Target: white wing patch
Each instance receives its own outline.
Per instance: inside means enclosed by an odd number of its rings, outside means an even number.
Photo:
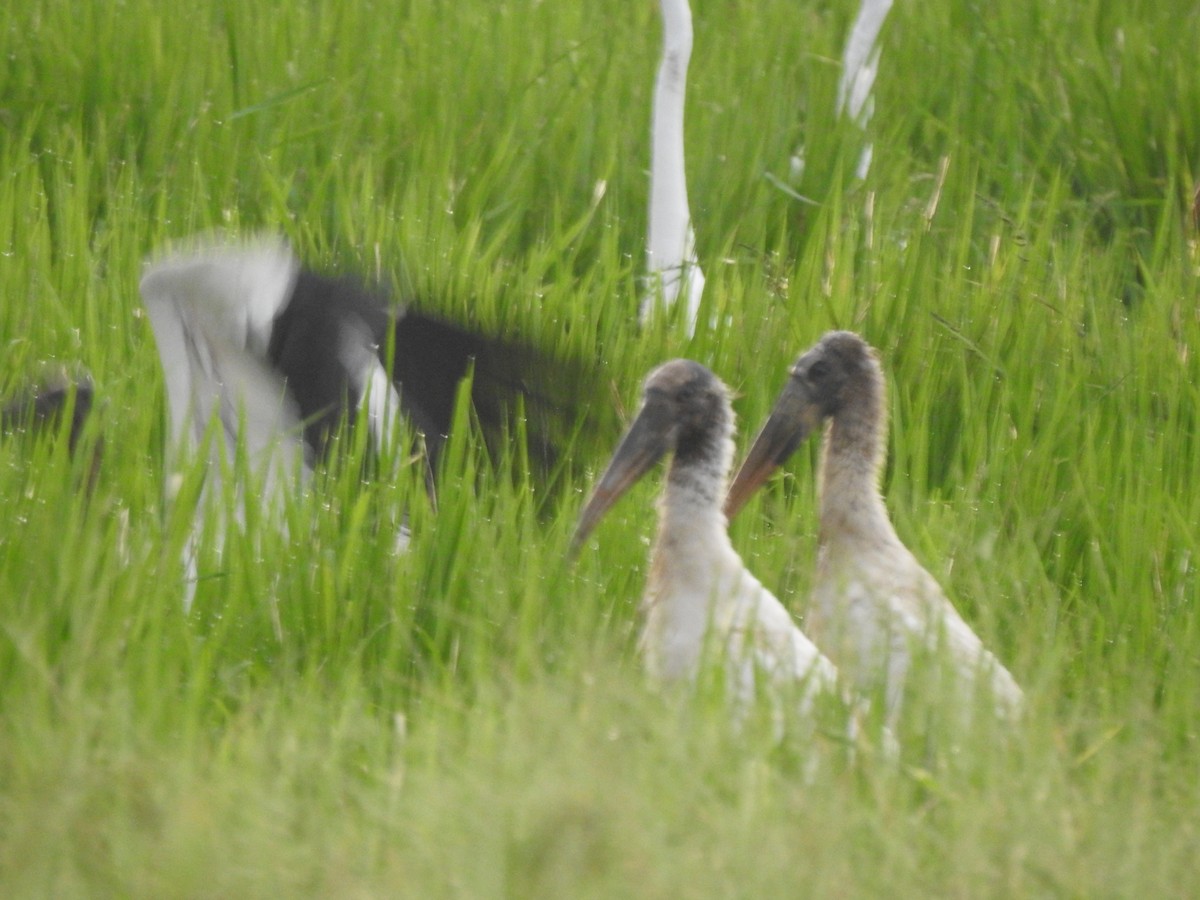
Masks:
[[[157,342],[165,378],[170,415],[172,453],[197,449],[213,415],[220,419],[227,451],[235,448],[239,431],[252,458],[257,458],[279,442],[299,444],[298,414],[287,398],[283,381],[265,361],[272,325],[290,297],[299,269],[299,262],[281,242],[266,242],[241,248],[219,248],[168,258],[150,265],[139,286]]]
[[[201,450],[210,431],[216,437],[208,448],[210,464],[203,491],[216,490],[223,468],[233,461],[240,441],[268,499],[293,472],[307,470],[301,465],[305,450],[298,411],[280,375],[268,364],[267,353],[273,324],[291,297],[300,263],[281,240],[265,239],[239,247],[218,246],[168,257],[150,264],[139,286],[157,344],[165,380],[170,422],[168,456],[172,467],[181,457]],[[185,563],[190,572],[195,573],[194,546],[189,546]],[[190,607],[191,588],[184,605]]]
[[[377,348],[365,323],[355,325],[346,325],[341,332],[338,352],[340,361],[353,380],[353,388],[359,398],[359,409],[366,414],[374,451],[380,455],[390,445],[401,414],[400,396],[389,374],[381,363]]]

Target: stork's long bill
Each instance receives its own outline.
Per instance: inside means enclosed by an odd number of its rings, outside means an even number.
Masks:
[[[729,488],[725,505],[726,516],[731,519],[737,514],[758,487],[789,458],[821,421],[822,415],[820,404],[805,383],[793,373],[777,400],[767,420],[755,440]]]
[[[623,437],[581,515],[572,540],[572,553],[577,552],[608,509],[662,458],[671,447],[674,423],[665,404],[656,400],[654,393],[649,393],[637,416]]]

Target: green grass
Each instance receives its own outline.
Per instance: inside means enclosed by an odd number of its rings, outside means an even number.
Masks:
[[[1197,712],[1200,708],[1200,381],[1197,253],[1189,210],[1200,148],[1200,12],[1184,1],[897,5],[884,32],[870,179],[852,182],[859,137],[831,115],[842,42],[856,5],[697,0],[687,119],[689,179],[709,315],[732,324],[687,340],[677,322],[635,324],[646,218],[649,104],[660,39],[655,4],[352,1],[339,4],[42,0],[0,9],[0,391],[58,363],[86,363],[102,400],[88,440],[104,439],[105,460],[90,500],[76,489],[84,467],[51,438],[0,442],[0,888],[4,896],[1190,896],[1200,890]],[[519,453],[490,462],[466,428],[452,441],[435,514],[411,465],[394,482],[360,485],[351,461],[287,504],[288,533],[230,534],[224,576],[202,584],[192,616],[182,615],[180,554],[192,511],[163,501],[163,397],[157,355],[135,291],[143,259],[193,232],[280,230],[319,268],[372,272],[430,307],[597,362],[627,415],[649,367],[678,354],[708,363],[733,386],[747,432],[764,418],[792,357],[830,327],[856,328],[882,351],[894,422],[884,489],[899,531],[1029,693],[1030,713],[1013,734],[918,732],[896,767],[867,754],[849,762],[829,740],[777,744],[765,728],[732,733],[714,703],[659,695],[644,683],[634,649],[655,479],[616,506],[574,568],[564,560],[580,502],[619,435],[614,414],[580,436],[549,489],[525,474]],[[815,551],[813,453],[802,453],[731,529],[748,566],[799,613]],[[801,204],[774,185],[800,142],[808,149]],[[407,507],[416,532],[410,553],[394,556],[390,524]]]

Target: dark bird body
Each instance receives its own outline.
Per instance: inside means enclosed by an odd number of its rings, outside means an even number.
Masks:
[[[386,294],[349,277],[329,277],[306,270],[282,240],[268,238],[242,244],[219,244],[168,257],[148,266],[140,288],[155,336],[166,382],[171,459],[205,450],[213,462],[233,460],[240,446],[269,498],[299,475],[302,483],[327,451],[334,429],[363,415],[374,448],[392,447],[402,417],[422,436],[431,473],[450,429],[462,380],[471,372],[471,400],[483,433],[494,441],[507,440],[519,398],[526,413],[531,459],[548,461],[553,455],[556,429],[586,406],[586,397],[576,394],[577,407],[555,399],[581,387],[579,367],[557,360],[517,341],[493,337],[390,302]],[[210,465],[206,478],[218,481],[223,465]]]

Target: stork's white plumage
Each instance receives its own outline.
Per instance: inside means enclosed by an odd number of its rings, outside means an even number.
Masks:
[[[217,491],[223,472],[228,471],[241,445],[258,483],[252,502],[270,509],[282,498],[285,485],[303,486],[309,478],[316,449],[305,441],[305,419],[327,411],[302,407],[288,378],[303,380],[306,374],[280,366],[278,325],[296,297],[302,273],[299,261],[281,239],[264,238],[238,245],[218,244],[159,260],[148,267],[139,287],[156,340],[165,379],[169,422],[168,471],[174,471],[180,460],[204,448],[209,459],[203,491]],[[362,390],[380,366],[368,328],[352,310],[325,336],[332,360],[341,364],[339,392],[399,411],[399,398],[389,382],[383,400]],[[197,546],[200,515],[183,554],[187,577],[183,607],[190,609],[198,575]],[[369,421],[377,445],[383,441],[382,419]],[[235,517],[244,522],[244,506],[248,498],[239,489]],[[224,517],[217,517],[217,528],[224,531]],[[397,540],[403,544],[407,535],[401,530]]]
[[[172,458],[201,449],[210,431],[215,434],[207,449],[214,461],[232,459],[240,446],[262,483],[261,503],[305,481],[339,423],[363,415],[376,450],[388,445],[401,414],[421,433],[431,469],[449,429],[461,380],[473,370],[471,399],[484,434],[499,435],[505,428],[511,399],[523,397],[534,460],[550,457],[552,439],[543,425],[564,411],[548,398],[555,379],[567,384],[584,385],[580,371],[515,342],[488,337],[391,303],[386,296],[348,278],[328,278],[305,270],[282,239],[263,238],[243,243],[216,242],[151,263],[142,280],[141,291],[158,347],[166,382]],[[211,464],[206,475],[206,492],[227,467]]]
[[[659,523],[643,605],[644,625],[640,645],[651,675],[665,681],[694,680],[707,654],[716,654],[728,673],[730,694],[741,707],[753,698],[762,675],[775,687],[797,692],[802,713],[808,713],[818,693],[836,690],[837,671],[794,623],[783,605],[748,571],[730,543],[721,506],[732,458],[733,414],[725,385],[703,365],[687,360],[673,360],[654,370],[645,381],[642,408],[621,442],[583,512],[575,534],[576,548],[584,541],[609,507],[666,453],[673,453],[659,507]]]
[[[270,490],[305,456],[299,406],[287,391],[284,375],[270,364],[268,351],[275,322],[291,299],[300,271],[299,261],[281,241],[266,240],[234,249],[222,248],[168,258],[148,267],[139,288],[155,335],[164,373],[171,431],[169,445],[171,466],[179,455],[194,453],[202,444],[213,417],[219,423],[212,455],[233,460],[240,435],[252,464]]]
[[[842,672],[865,690],[885,689],[888,719],[894,721],[900,710],[905,686],[919,655],[950,671],[958,689],[957,700],[967,706],[984,691],[1001,715],[1015,716],[1023,705],[1023,693],[1010,673],[983,644],[933,579],[898,538],[878,489],[887,426],[883,375],[876,354],[856,333],[830,332],[792,366],[789,380],[729,490],[726,511],[734,516],[751,494],[823,420],[831,420],[824,440],[820,495],[820,547],[811,605],[804,623],[809,632]]]

